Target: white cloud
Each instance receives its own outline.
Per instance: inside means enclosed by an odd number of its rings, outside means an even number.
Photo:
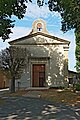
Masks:
[[[0,50],[4,49],[9,46],[8,41],[3,42],[2,38],[1,40],[0,38]]]
[[[25,36],[29,34],[31,30],[32,29],[28,27],[24,27],[16,26],[12,29],[13,34],[10,35],[10,37],[9,41],[19,38]]]
[[[25,15],[26,16],[32,18],[48,18],[51,14],[52,17],[57,16],[59,16],[59,13],[57,12],[51,12],[48,7],[49,6],[45,5],[41,7],[40,8],[37,4],[29,3],[27,5],[27,11]]]
[[[26,27],[22,27],[16,26],[18,27],[14,27],[12,30],[13,34],[10,35],[10,39],[9,39],[4,42],[2,41],[4,40],[0,39],[0,50],[3,49],[4,49],[9,46],[8,42],[12,40],[14,40],[21,37],[25,36],[29,34],[31,30],[32,29],[27,27],[26,29]]]

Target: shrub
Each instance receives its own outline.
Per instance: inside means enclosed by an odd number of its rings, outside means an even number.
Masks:
[[[76,84],[76,90],[79,91],[80,91],[80,84]]]

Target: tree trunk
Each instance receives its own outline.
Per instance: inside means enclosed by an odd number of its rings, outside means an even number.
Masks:
[[[11,82],[11,91],[10,89],[11,93],[13,93],[15,92],[15,77],[12,77]]]
[[[73,85],[73,92],[76,93],[76,90],[74,82]]]

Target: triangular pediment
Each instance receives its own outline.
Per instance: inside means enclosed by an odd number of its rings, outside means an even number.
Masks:
[[[39,32],[32,34],[30,34],[27,36],[14,40],[8,43],[11,45],[30,45],[43,44],[69,44],[70,42],[66,40],[53,36],[52,35]]]

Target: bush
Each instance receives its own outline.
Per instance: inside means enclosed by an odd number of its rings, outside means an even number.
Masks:
[[[76,84],[76,90],[79,91],[80,91],[80,84]]]

